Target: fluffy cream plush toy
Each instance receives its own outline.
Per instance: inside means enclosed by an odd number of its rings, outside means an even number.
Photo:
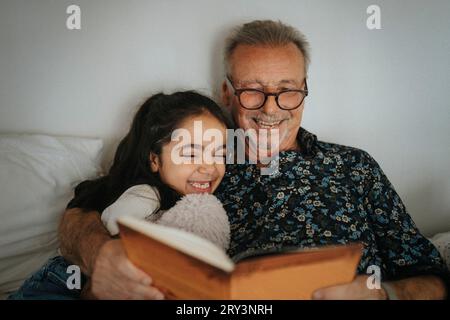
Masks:
[[[229,249],[230,239],[230,226],[228,217],[220,201],[214,195],[208,194],[188,194],[178,201],[175,206],[165,212],[153,222],[163,225],[178,228],[195,234],[212,242],[225,250]]]

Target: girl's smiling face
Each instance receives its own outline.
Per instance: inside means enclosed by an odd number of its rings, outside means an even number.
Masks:
[[[213,193],[216,189],[224,176],[225,170],[225,158],[226,126],[210,113],[206,111],[204,113],[187,118],[177,127],[184,132],[183,138],[179,140],[171,141],[162,147],[162,151],[160,156],[150,155],[151,171],[159,173],[161,181],[182,195],[194,193]],[[216,132],[221,138],[217,140],[217,135],[211,139],[207,138],[203,139],[205,133]],[[187,135],[191,139],[184,139]],[[201,129],[198,128],[201,123]]]

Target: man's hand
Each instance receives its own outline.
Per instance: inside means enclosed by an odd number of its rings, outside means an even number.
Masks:
[[[445,299],[447,294],[445,285],[442,279],[436,276],[429,275],[417,276],[389,282],[391,288],[393,288],[398,299],[403,300],[419,299],[422,300],[434,300]],[[317,290],[313,293],[313,299],[345,300],[380,299],[388,299],[387,294],[384,289],[369,289],[366,283],[369,276],[363,275],[358,275],[352,283],[330,287]]]
[[[91,278],[82,290],[82,298],[111,299],[162,299],[163,296],[160,291],[150,285],[152,282],[152,278],[136,267],[129,261],[121,244],[120,240],[113,240],[101,221],[99,212],[93,211],[83,211],[80,207],[66,210],[62,218],[59,228],[60,247],[62,254],[66,259],[79,266],[84,274]]]
[[[96,299],[131,299],[135,300],[154,299],[164,299],[163,294],[156,288],[151,286],[152,281],[151,277],[132,264],[127,257],[120,240],[109,240],[101,248],[95,262],[90,285],[90,292]]]
[[[379,289],[369,289],[367,286],[367,280],[369,276],[358,275],[351,283],[329,287],[317,290],[313,294],[313,299],[322,300],[387,300],[387,295],[383,288]]]

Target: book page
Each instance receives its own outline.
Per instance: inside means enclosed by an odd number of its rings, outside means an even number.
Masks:
[[[226,252],[208,240],[191,233],[178,229],[160,225],[130,216],[123,216],[118,219],[118,223],[122,224],[143,234],[178,250],[182,252],[205,262],[226,272],[232,272],[235,266],[233,262],[226,253]]]

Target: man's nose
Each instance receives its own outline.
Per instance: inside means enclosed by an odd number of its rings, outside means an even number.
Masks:
[[[273,114],[278,112],[279,110],[278,106],[276,102],[276,97],[274,96],[268,96],[264,105],[263,106],[262,111],[267,114]]]

